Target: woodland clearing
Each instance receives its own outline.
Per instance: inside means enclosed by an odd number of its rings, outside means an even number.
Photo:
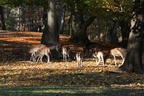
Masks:
[[[102,64],[96,65],[94,58],[85,58],[83,63],[83,67],[78,68],[77,63],[73,60],[66,62],[61,61],[63,60],[53,60],[49,63],[39,63],[29,62],[28,48],[31,44],[35,44],[40,43],[42,33],[36,32],[14,32],[4,31],[0,30],[0,96],[37,96],[89,96],[87,95],[94,96],[143,96],[144,92],[144,74],[126,73],[127,72],[119,73],[113,73],[109,72],[119,67],[109,63],[111,58],[110,58],[104,66]],[[68,36],[60,36],[60,41],[63,45],[68,46],[73,50],[78,50],[82,51],[84,45],[82,44],[68,42]],[[102,49],[106,52],[111,48],[116,47],[116,45],[99,41],[93,41],[103,45]],[[121,59],[118,60],[120,64]]]

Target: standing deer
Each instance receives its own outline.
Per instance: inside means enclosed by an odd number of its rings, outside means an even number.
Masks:
[[[41,63],[42,61],[42,59],[44,55],[47,57],[47,63],[50,62],[50,55],[48,54],[51,54],[50,49],[48,47],[44,47],[40,49],[36,52],[35,57],[36,60],[37,58],[36,62],[40,61]]]
[[[110,54],[113,55],[114,59],[115,65],[117,65],[116,61],[116,57],[119,56],[121,57],[123,61],[122,60],[121,66],[124,62],[127,51],[126,53],[126,49],[122,48],[115,48],[110,50]]]
[[[83,57],[83,56],[81,52],[77,52],[76,55],[76,60],[78,63],[78,67],[82,67]]]
[[[62,44],[58,43],[47,43],[46,46],[49,47],[50,50],[56,50],[58,53],[60,57],[60,50],[62,46]]]
[[[87,42],[84,48],[84,54],[87,54],[85,53],[89,54],[90,49],[93,53],[94,52],[97,50],[98,46],[98,44],[91,42],[88,43]]]
[[[97,51],[93,53],[93,57],[97,58],[96,59],[96,65],[98,65],[102,59],[102,61],[104,66],[104,53],[102,51],[98,51],[97,53]]]
[[[40,49],[44,47],[47,47],[43,44],[34,44],[36,45],[32,45],[29,51],[30,55],[31,53],[30,61],[34,61],[35,63],[35,58],[34,57],[36,52]]]
[[[62,49],[63,61],[65,61],[66,63],[67,59],[70,59],[70,55],[69,57],[70,52],[70,48],[68,47],[63,47]]]

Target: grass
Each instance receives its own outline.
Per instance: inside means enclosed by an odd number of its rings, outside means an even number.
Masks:
[[[136,89],[138,88],[133,89],[125,88],[120,88],[104,87],[88,86],[39,86],[41,87],[35,86],[22,86],[20,87],[6,87],[0,88],[0,96],[143,96],[143,90],[141,89]]]

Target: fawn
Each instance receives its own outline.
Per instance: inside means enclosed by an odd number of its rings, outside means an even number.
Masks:
[[[40,49],[35,53],[35,59],[37,59],[36,63],[37,62],[39,61],[42,62],[42,59],[44,55],[47,56],[47,63],[50,62],[50,55],[48,54],[51,54],[50,49],[51,48],[45,47],[44,47]]]
[[[70,58],[69,53],[70,55],[70,48],[68,47],[63,47],[62,49],[63,61],[64,61],[66,62],[68,57],[69,60]]]
[[[116,56],[120,56],[122,59],[123,60],[121,64],[121,66],[124,62],[126,54],[127,53],[125,48],[115,48],[110,50],[110,54],[113,55],[114,59],[115,65],[117,65],[116,60]]]
[[[36,45],[32,45],[29,51],[30,55],[31,53],[30,61],[35,61],[35,58],[34,57],[36,52],[40,49],[44,47],[47,47],[43,44],[34,44]]]
[[[76,60],[78,63],[78,67],[82,67],[83,57],[83,56],[81,52],[77,52],[76,55]]]
[[[97,66],[100,62],[101,59],[103,63],[104,66],[104,53],[101,51],[96,51],[93,53],[93,57],[97,58],[96,59],[96,64]]]

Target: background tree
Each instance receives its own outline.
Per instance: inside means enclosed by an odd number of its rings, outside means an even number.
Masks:
[[[120,31],[122,32],[123,40],[127,40],[125,39],[128,38],[127,33],[127,28],[126,30],[128,24],[126,23],[125,22],[129,22],[130,8],[130,0],[126,1],[127,0],[124,0],[121,2],[118,0],[120,2],[117,2],[113,0],[76,0],[65,0],[65,3],[67,11],[70,12],[71,16],[70,17],[71,25],[73,25],[68,29],[72,29],[70,33],[72,33],[72,35],[70,39],[71,41],[80,42],[88,42],[88,32],[87,28],[95,21],[100,20],[107,23],[105,27],[103,29],[99,34],[102,34],[108,33],[109,35],[109,41],[111,41],[113,43],[118,42],[118,39],[117,35],[121,33],[117,33],[118,30],[121,29]],[[126,21],[124,22],[126,27],[122,26],[122,21]],[[95,25],[98,26],[102,26],[100,25]],[[117,37],[117,38],[113,38],[113,37]],[[105,32],[103,31],[107,31],[108,32]],[[96,30],[98,29],[93,29]],[[98,28],[97,26],[96,28]],[[95,20],[96,19],[98,20]],[[122,28],[119,28],[120,27]],[[72,32],[75,32],[73,33]]]
[[[131,72],[140,73],[144,73],[142,62],[142,45],[144,33],[144,27],[143,29],[144,23],[144,0],[133,0],[133,11],[131,23],[130,33],[128,43],[127,49],[127,53],[124,64],[115,71],[124,71]]]
[[[6,30],[4,17],[3,8],[4,7],[0,6],[0,12],[1,22],[1,26],[2,28],[0,29],[5,30]]]

